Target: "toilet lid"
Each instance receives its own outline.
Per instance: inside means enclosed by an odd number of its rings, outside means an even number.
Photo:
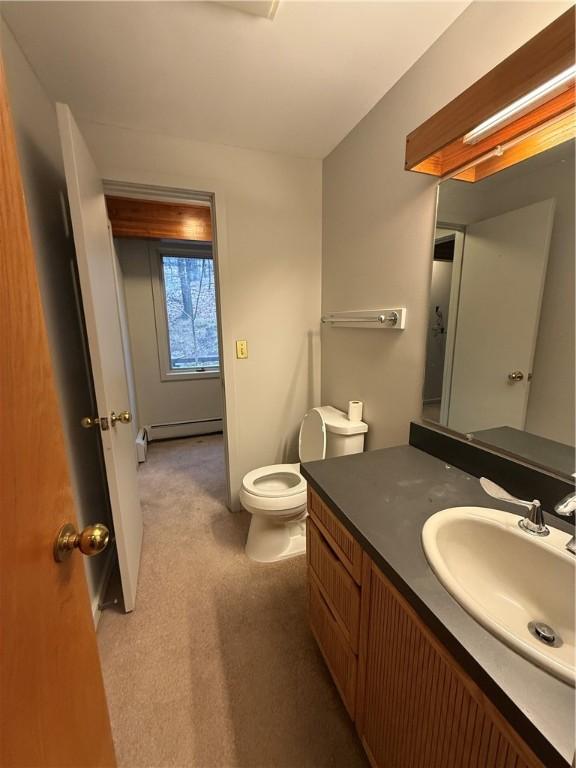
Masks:
[[[309,411],[304,417],[301,424],[299,436],[299,450],[300,460],[302,463],[325,459],[326,451],[326,427],[324,419],[319,409],[316,408]]]

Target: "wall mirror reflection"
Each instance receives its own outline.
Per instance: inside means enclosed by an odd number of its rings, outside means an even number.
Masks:
[[[575,145],[573,139],[474,184],[453,179],[440,183],[434,247],[423,404],[423,418],[566,476],[575,473]]]

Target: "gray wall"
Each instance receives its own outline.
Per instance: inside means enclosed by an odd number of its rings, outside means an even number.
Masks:
[[[61,201],[66,189],[54,106],[38,81],[4,22],[0,20],[1,49],[5,66],[29,220],[36,258],[43,304],[61,410],[73,491],[76,503],[78,522],[81,527],[94,522],[110,523],[108,501],[98,431],[81,429],[80,418],[94,413],[90,382],[76,301],[72,268],[75,258],[73,242],[65,230]],[[108,557],[103,555],[92,560],[84,559],[90,595],[94,613]]]
[[[570,3],[472,3],[456,21],[382,99],[325,160],[323,171],[323,311],[331,311],[406,306],[408,310],[406,331],[370,330],[324,328],[322,334],[322,400],[342,408],[351,397],[365,400],[365,418],[370,427],[367,443],[369,449],[407,442],[409,421],[420,417],[424,369],[434,224],[436,180],[403,170],[406,135],[561,14]]]
[[[116,238],[115,244],[122,273],[128,323],[139,427],[149,425],[222,416],[222,387],[220,378],[201,378],[193,380],[169,381],[161,380],[160,371],[150,264],[149,244],[153,246],[155,241],[133,238]],[[202,424],[151,430],[151,439],[207,433],[222,430],[222,421]]]
[[[465,225],[546,199],[555,198],[556,205],[535,355],[525,428],[529,432],[574,446],[575,412],[575,298],[575,188],[574,141],[540,155],[514,168],[509,169],[484,180],[477,185],[451,181],[441,187],[438,214],[438,219]]]
[[[221,352],[225,374],[232,508],[239,508],[238,493],[243,475],[256,467],[279,462],[297,460],[297,434],[303,414],[319,402],[320,357],[319,342],[321,258],[321,161],[211,144],[79,120],[79,125],[104,179],[181,188],[215,193],[223,345]],[[235,339],[248,339],[249,359],[235,359]]]

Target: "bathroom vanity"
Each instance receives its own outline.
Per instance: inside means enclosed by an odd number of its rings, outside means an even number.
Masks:
[[[574,754],[574,688],[519,655],[479,625],[444,589],[427,563],[421,543],[422,526],[438,510],[466,505],[518,511],[485,495],[477,479],[410,445],[303,465],[302,472],[309,482],[307,537],[309,624],[373,767],[395,766],[536,768],[571,765]]]
[[[571,513],[559,501],[574,491],[574,391],[573,294],[564,289],[573,284],[574,224],[574,7],[406,136],[405,169],[439,178],[423,394],[423,419],[434,427],[411,424],[409,445],[305,464],[300,469],[308,483],[307,553],[310,626],[373,766],[380,768],[566,768],[574,764],[574,674],[573,559],[565,552],[572,528],[556,518],[541,519],[541,508]],[[477,479],[482,476],[528,502],[529,518],[519,535],[517,508],[486,495]],[[451,513],[428,523],[425,537],[430,566],[422,544],[423,527],[435,513],[452,509]],[[447,560],[458,561],[461,591],[454,569],[439,579]],[[548,643],[546,659],[555,676],[543,668],[540,641]],[[371,347],[389,363],[393,346]],[[376,401],[380,381],[376,368],[371,384]],[[388,423],[379,406],[377,417],[381,431]],[[549,537],[529,544],[520,535]],[[486,507],[492,510],[492,527],[488,530]],[[545,524],[565,532],[550,535]],[[552,351],[558,363],[547,362]]]

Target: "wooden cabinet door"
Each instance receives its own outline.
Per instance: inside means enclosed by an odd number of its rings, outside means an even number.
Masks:
[[[341,696],[350,717],[354,720],[355,712],[357,673],[358,661],[336,620],[332,614],[317,585],[316,580],[312,579],[308,583],[309,598],[309,614],[310,626]]]
[[[360,590],[350,575],[325,541],[310,517],[307,518],[307,556],[310,569],[309,578],[315,580],[321,593],[333,614],[353,652],[358,654],[358,644],[360,609]]]
[[[544,768],[479,689],[456,663],[392,585],[364,554],[362,606],[357,712],[357,728],[372,765],[380,768]]]

